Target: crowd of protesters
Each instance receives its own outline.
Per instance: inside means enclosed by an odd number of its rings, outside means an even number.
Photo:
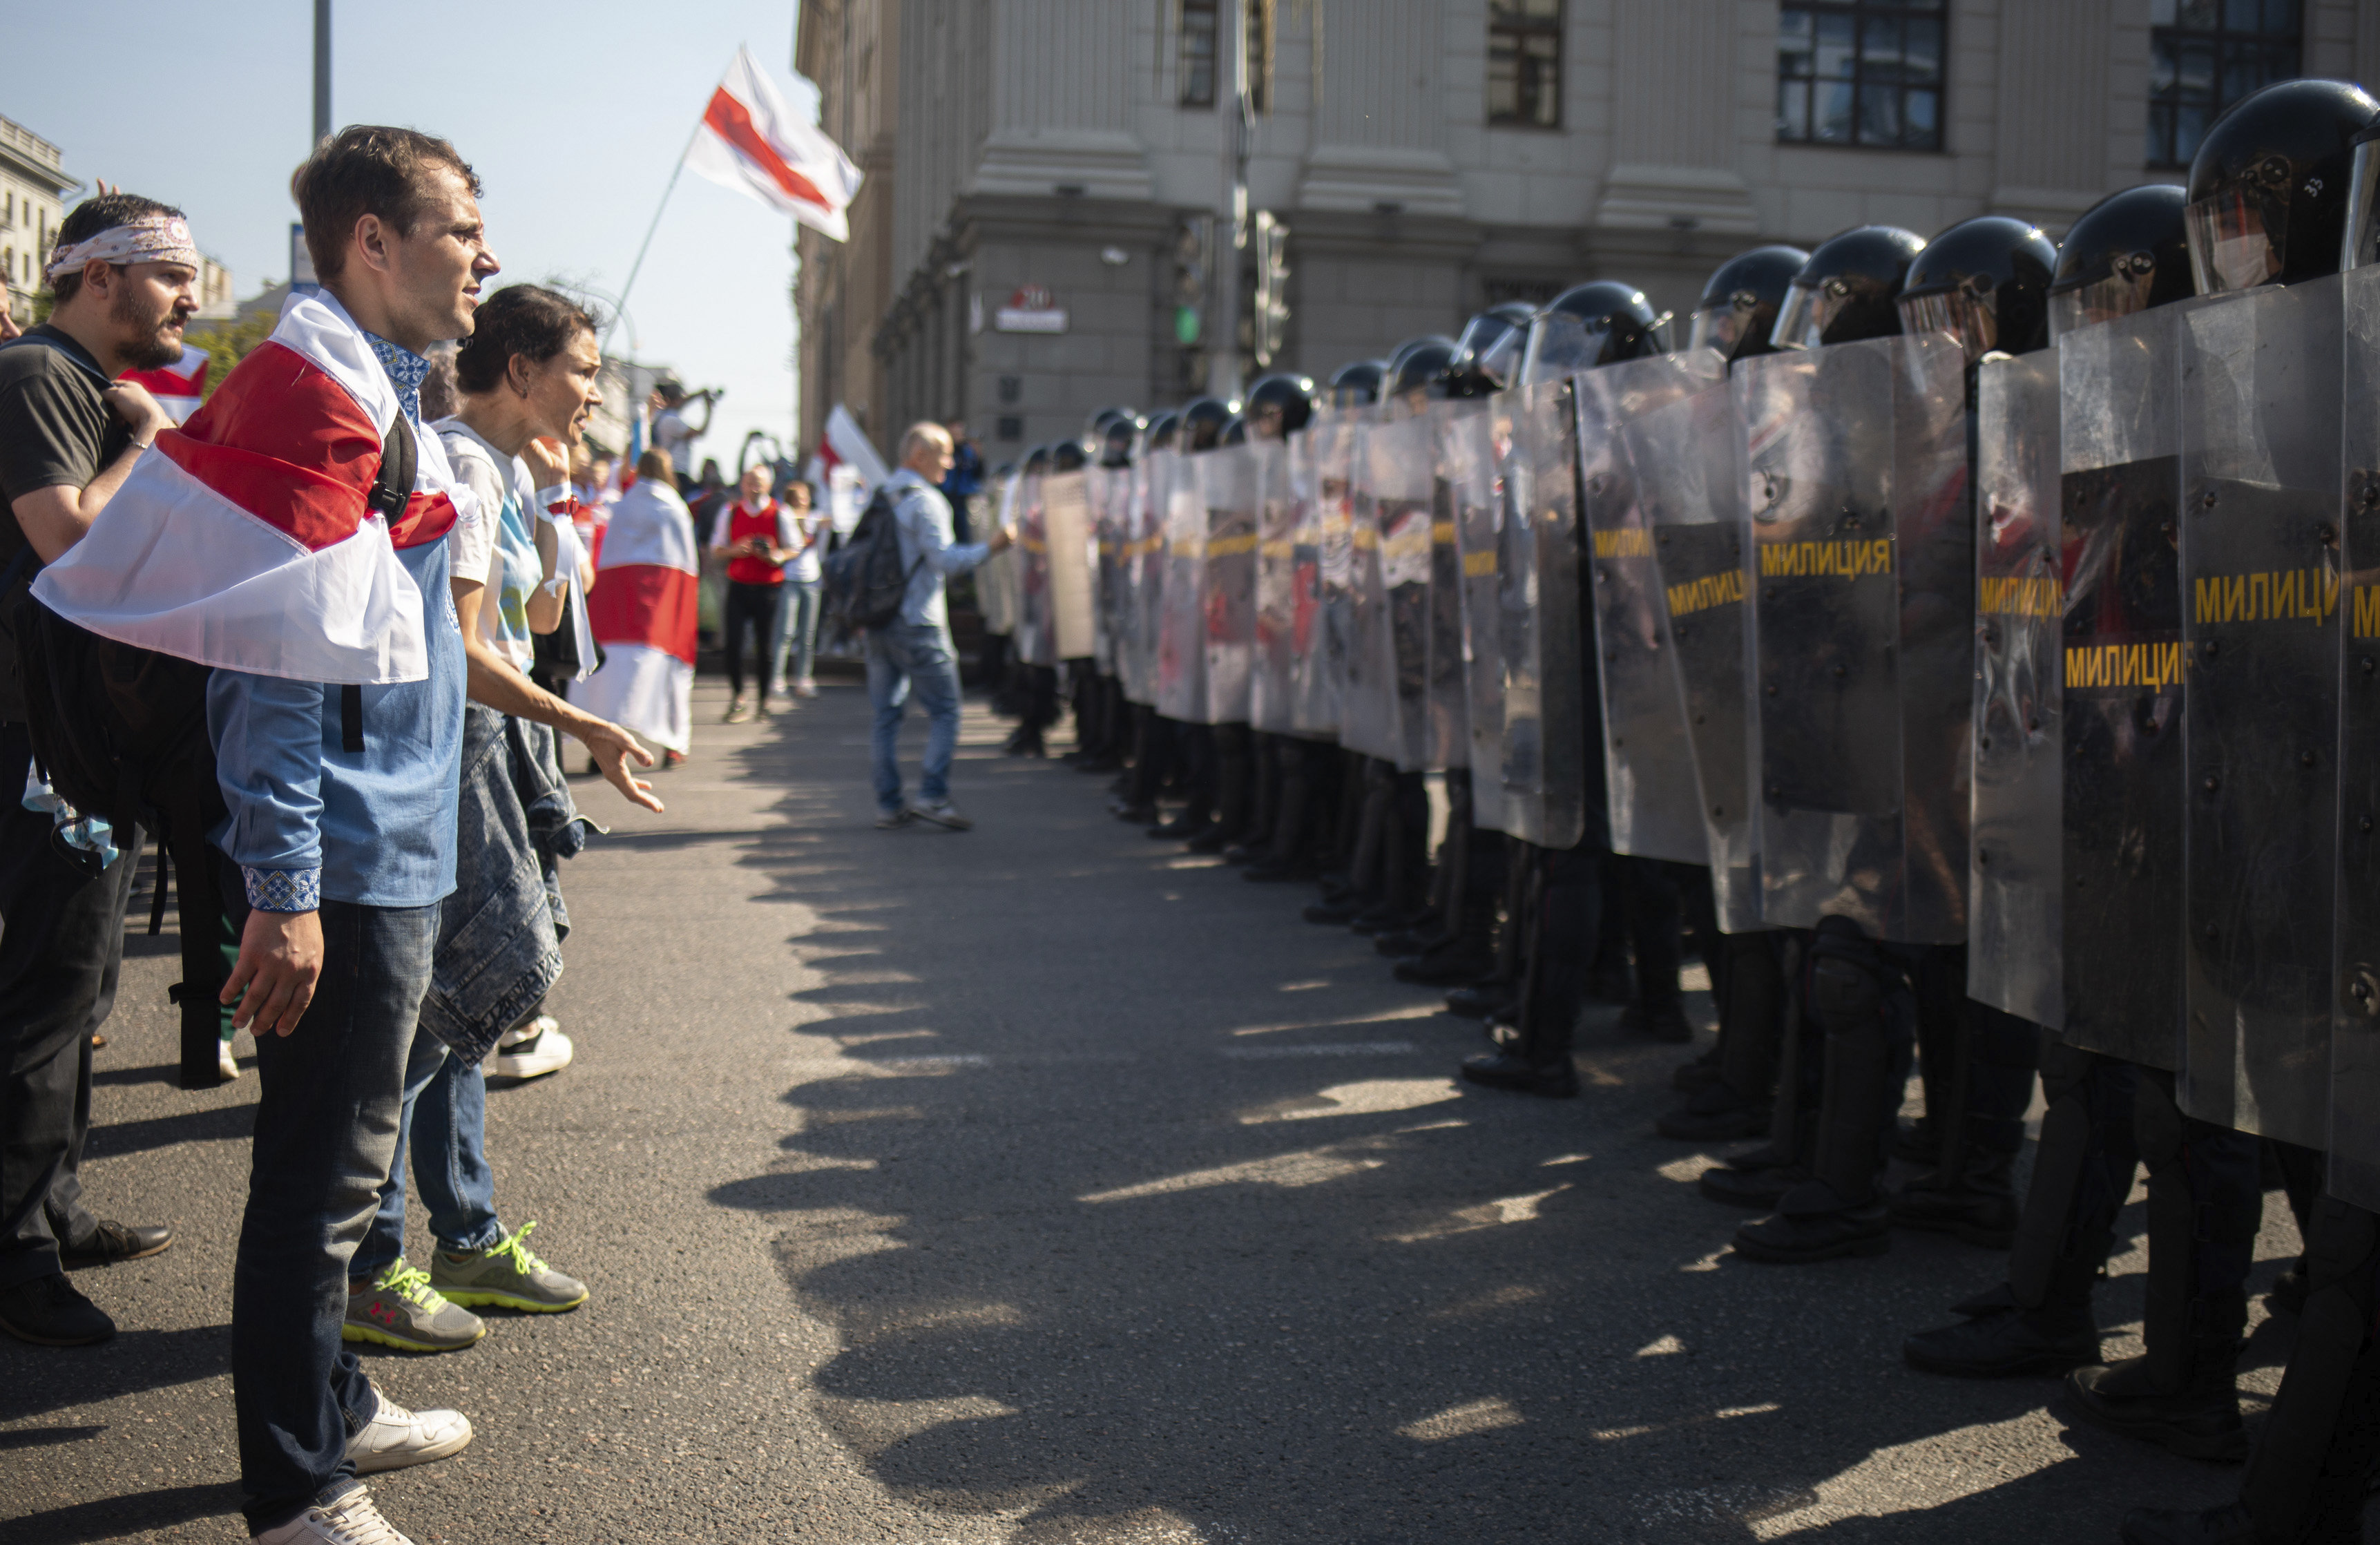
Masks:
[[[402,1544],[357,1477],[446,1457],[471,1441],[462,1412],[404,1409],[373,1389],[349,1343],[446,1352],[487,1333],[474,1308],[565,1312],[588,1299],[588,1286],[544,1263],[498,1210],[484,1075],[543,1076],[571,1061],[571,1040],[545,1006],[570,929],[559,870],[588,840],[561,757],[566,736],[624,798],[661,809],[640,770],[686,752],[700,540],[674,474],[700,425],[683,390],[664,403],[625,491],[584,437],[601,371],[598,321],[569,297],[533,284],[501,287],[470,166],[448,142],[407,129],[355,127],[324,140],[291,180],[320,288],[292,294],[271,341],[245,358],[183,427],[125,374],[179,359],[200,262],[181,212],[151,199],[105,190],[69,212],[47,257],[48,320],[26,330],[0,313],[0,785],[25,791],[0,818],[0,1328],[30,1344],[73,1347],[110,1337],[115,1322],[66,1273],[166,1250],[171,1229],[96,1216],[77,1178],[91,1104],[92,1040],[111,1010],[144,825],[172,824],[160,786],[198,789],[206,876],[176,864],[188,931],[192,886],[221,894],[225,1018],[254,1036],[259,1088],[251,1176],[231,1286],[235,1415],[248,1525],[261,1540]],[[810,692],[820,522],[765,472],[747,480],[707,541],[725,560],[754,650],[760,711],[794,655],[793,692]],[[129,770],[121,795],[70,797],[62,757],[110,707],[30,687],[80,657],[155,667],[144,679],[188,694],[188,747]],[[404,1236],[408,1171],[430,1221],[426,1268],[410,1263]]]

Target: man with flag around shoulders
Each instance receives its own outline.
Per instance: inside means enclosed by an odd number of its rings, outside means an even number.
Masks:
[[[419,392],[431,345],[471,334],[480,284],[499,269],[484,240],[476,177],[452,144],[408,129],[354,126],[322,141],[291,180],[322,292],[293,297],[269,341],[247,356],[182,431],[164,430],[82,544],[42,575],[35,598],[91,633],[212,666],[204,707],[227,817],[212,833],[240,948],[223,996],[258,1041],[260,1087],[248,1200],[235,1265],[231,1354],[245,1513],[252,1534],[273,1545],[394,1545],[404,1538],[382,1519],[357,1476],[445,1457],[470,1442],[470,1424],[455,1411],[408,1412],[379,1393],[342,1342],[349,1264],[392,1165],[407,1059],[430,979],[443,898],[455,889],[467,663],[450,586],[449,529],[483,517],[421,420]]]
[[[54,814],[28,803],[31,744],[16,648],[0,635],[0,1328],[36,1344],[75,1345],[112,1336],[115,1323],[69,1283],[63,1269],[137,1259],[168,1247],[169,1231],[94,1219],[82,1203],[77,1170],[89,1124],[91,1034],[110,1014],[122,955],[122,918],[136,867],[140,832],[117,830],[79,867],[54,848]],[[0,596],[13,592],[75,545],[126,481],[135,461],[172,419],[143,388],[114,378],[181,358],[183,323],[194,312],[199,258],[180,211],[132,194],[102,192],[67,213],[45,268],[55,302],[52,317],[0,353]],[[0,337],[18,337],[0,311]]]

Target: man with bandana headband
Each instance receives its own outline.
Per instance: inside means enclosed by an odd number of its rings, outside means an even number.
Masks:
[[[83,1205],[77,1172],[89,1121],[91,1034],[110,1014],[121,959],[123,916],[140,843],[138,830],[112,833],[113,859],[89,872],[53,852],[53,816],[25,797],[32,755],[15,646],[0,637],[0,1328],[36,1344],[84,1344],[112,1336],[114,1322],[68,1282],[64,1268],[137,1259],[166,1248],[170,1232],[95,1219]],[[181,212],[130,194],[102,192],[67,214],[45,271],[55,301],[51,318],[0,350],[0,595],[24,585],[79,541],[159,431],[173,420],[144,388],[115,378],[179,359],[184,322],[194,313],[199,259]]]

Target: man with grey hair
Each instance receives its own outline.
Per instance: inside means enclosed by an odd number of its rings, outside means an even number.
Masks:
[[[951,507],[938,486],[953,467],[953,442],[940,424],[920,421],[906,432],[900,445],[900,467],[876,493],[868,518],[892,518],[907,585],[897,621],[867,631],[867,682],[874,718],[871,740],[872,780],[880,829],[895,829],[921,820],[958,832],[973,825],[949,798],[948,780],[958,732],[960,686],[947,619],[944,583],[1010,545],[1007,531],[995,529],[987,543],[954,543]],[[917,803],[905,805],[897,751],[898,734],[908,700],[915,695],[929,722]]]

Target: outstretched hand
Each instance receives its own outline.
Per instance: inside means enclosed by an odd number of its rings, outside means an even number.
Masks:
[[[651,768],[657,759],[626,729],[606,721],[593,720],[586,724],[573,726],[571,731],[587,748],[605,779],[632,803],[657,813],[664,811],[664,804],[653,796],[650,785],[636,777],[628,766],[631,759],[641,768]]]

